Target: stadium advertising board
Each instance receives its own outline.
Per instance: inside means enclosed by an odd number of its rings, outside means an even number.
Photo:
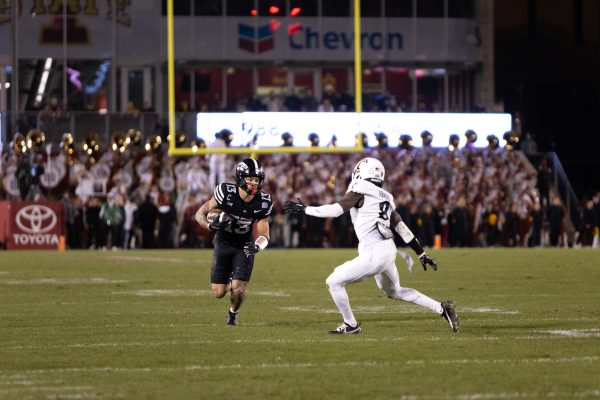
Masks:
[[[6,249],[57,249],[60,243],[60,237],[64,235],[63,222],[63,207],[61,202],[57,201],[39,201],[35,202],[23,201],[2,201],[0,204],[0,240]]]
[[[17,10],[19,18],[17,35],[20,57],[36,59],[57,57],[63,44],[68,45],[68,57],[72,59],[108,60],[115,54],[122,64],[139,65],[167,58],[166,33],[166,17],[161,14],[161,1],[119,1],[115,11],[110,7],[111,1],[69,1],[65,3],[68,19],[67,34],[63,36],[62,27],[63,8],[60,1],[40,0],[22,0]],[[175,57],[181,59],[220,61],[288,60],[301,61],[351,61],[354,57],[354,27],[352,18],[308,17],[300,15],[294,17],[228,16],[226,22],[220,17],[176,16],[174,29]],[[466,18],[450,18],[447,24],[440,24],[437,19],[421,18],[385,18],[385,25],[380,18],[363,18],[362,23],[361,43],[364,61],[385,59],[389,61],[480,61],[480,46],[465,39],[476,30],[476,20]],[[11,37],[10,6],[5,5],[4,14],[0,0],[0,38]],[[0,45],[0,60],[10,61],[11,40],[1,40]]]
[[[374,147],[378,144],[376,134],[383,133],[387,136],[389,145],[394,148],[397,144],[400,135],[410,135],[413,140],[412,144],[416,147],[421,147],[421,132],[427,130],[433,134],[432,147],[448,147],[450,135],[457,134],[460,138],[460,148],[466,144],[465,131],[470,130],[476,131],[477,139],[473,147],[485,147],[489,144],[486,139],[489,134],[497,136],[502,146],[506,143],[502,138],[503,134],[512,128],[511,114],[416,113],[302,113],[284,112],[280,113],[268,112],[245,112],[241,113],[197,113],[197,136],[209,144],[215,140],[215,133],[228,128],[233,134],[232,147],[242,147],[254,144],[259,147],[278,147],[282,145],[281,135],[286,132],[292,134],[294,147],[310,147],[308,136],[311,132],[319,135],[321,148],[329,146],[335,137],[337,147],[356,147],[355,137],[360,132],[367,134],[369,146]]]

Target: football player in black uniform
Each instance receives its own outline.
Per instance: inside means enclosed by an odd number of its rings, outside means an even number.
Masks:
[[[235,173],[236,183],[221,183],[214,190],[214,195],[200,207],[195,216],[198,223],[206,229],[216,232],[214,240],[214,248],[211,271],[211,287],[216,298],[222,298],[229,290],[231,302],[227,325],[237,325],[237,314],[245,296],[245,291],[252,272],[255,253],[265,249],[269,240],[269,219],[272,209],[272,200],[270,195],[261,191],[265,177],[263,168],[257,160],[250,158],[246,158],[237,165]],[[210,222],[207,217],[209,212],[214,209],[222,210],[221,215]],[[257,239],[253,239],[253,227],[256,220]]]

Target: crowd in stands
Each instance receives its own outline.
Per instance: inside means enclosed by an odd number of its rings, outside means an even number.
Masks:
[[[379,158],[386,168],[386,188],[394,195],[397,210],[424,246],[468,247],[473,246],[566,246],[565,211],[560,199],[544,181],[536,166],[531,165],[523,153],[499,147],[496,142],[484,149],[450,146],[443,149],[383,146],[367,149],[361,154],[277,154],[258,157],[267,170],[264,189],[274,197],[270,247],[355,247],[356,241],[348,214],[334,219],[322,219],[283,214],[281,207],[284,201],[300,198],[307,204],[331,203],[344,196],[354,164],[366,155]],[[211,236],[195,222],[194,215],[199,206],[211,196],[216,183],[222,180],[233,181],[234,167],[242,156],[219,156],[215,155],[171,158],[160,145],[148,150],[132,143],[124,152],[114,151],[69,154],[68,147],[56,145],[30,151],[14,145],[3,155],[3,185],[0,195],[3,199],[53,199],[63,201],[68,248],[196,248],[211,247]],[[578,245],[591,246],[598,236],[599,195],[586,201],[576,239]],[[21,177],[35,170],[38,177]],[[43,168],[51,170],[51,175],[45,177]]]
[[[218,98],[209,102],[200,103],[196,109],[192,109],[187,99],[182,101],[176,106],[177,111],[222,112],[266,111],[273,112],[346,112],[355,111],[355,97],[350,91],[337,92],[334,85],[324,85],[323,92],[320,98],[314,95],[313,89],[307,88],[303,90],[290,90],[283,93],[272,91],[262,97],[257,94],[248,94],[241,92],[225,101]],[[390,93],[382,93],[378,94],[364,94],[362,100],[363,110],[369,112],[443,112],[442,107],[436,98],[419,98],[415,105],[410,102],[400,100],[394,95]],[[467,109],[462,109],[457,105],[451,106],[449,112],[485,112],[485,108],[481,105],[476,104]]]

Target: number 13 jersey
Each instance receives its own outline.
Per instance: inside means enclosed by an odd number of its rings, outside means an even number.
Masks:
[[[221,241],[225,241],[235,246],[241,246],[250,241],[254,241],[253,235],[253,225],[255,221],[270,217],[273,205],[271,195],[260,191],[255,195],[250,202],[244,201],[239,195],[237,186],[232,183],[221,183],[214,189],[214,197],[220,209],[231,216],[234,221],[225,229],[217,232],[216,239]]]

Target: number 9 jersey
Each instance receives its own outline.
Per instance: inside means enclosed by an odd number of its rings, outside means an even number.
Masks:
[[[221,183],[214,189],[214,197],[217,203],[218,207],[232,218],[232,222],[224,229],[217,232],[215,240],[224,241],[234,246],[241,246],[250,241],[254,241],[252,234],[253,226],[254,222],[262,219],[267,218],[271,215],[273,205],[271,195],[260,191],[253,196],[252,200],[248,202],[243,200],[239,195],[237,186],[232,183]]]
[[[390,193],[376,185],[368,181],[360,179],[354,179],[349,186],[346,192],[353,192],[365,195],[364,196],[363,204],[359,207],[354,207],[350,209],[350,213],[353,225],[358,239],[361,244],[374,244],[393,237],[390,227],[390,216],[395,207],[393,197]],[[389,231],[389,234],[382,231]]]

